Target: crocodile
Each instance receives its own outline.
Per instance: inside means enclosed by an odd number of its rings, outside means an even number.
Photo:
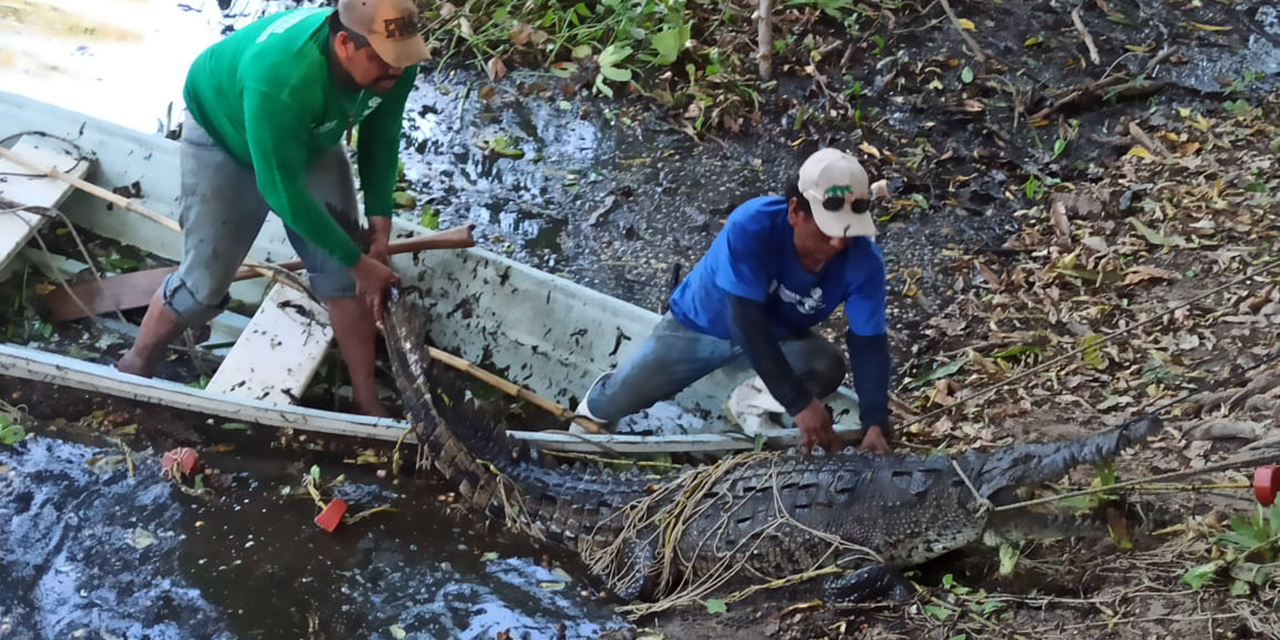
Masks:
[[[551,465],[530,448],[511,444],[494,409],[475,404],[460,377],[430,357],[423,318],[409,291],[396,288],[390,294],[384,323],[391,361],[403,403],[426,462],[449,481],[464,502],[515,530],[578,554],[595,577],[623,601],[656,601],[680,592],[704,594],[744,580],[763,583],[822,574],[827,597],[848,601],[907,598],[911,593],[901,571],[973,543],[1071,535],[1106,535],[1102,527],[1064,512],[996,511],[993,507],[1015,502],[1026,491],[1061,478],[1074,466],[1105,462],[1162,429],[1161,420],[1149,414],[1100,433],[1058,442],[1016,444],[986,452],[923,456],[904,454],[876,456],[851,449],[832,454],[780,451],[745,453],[663,476],[634,469],[621,472],[587,464]]]

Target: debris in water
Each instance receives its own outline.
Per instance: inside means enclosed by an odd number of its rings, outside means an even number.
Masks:
[[[341,498],[333,498],[324,508],[320,514],[315,519],[316,525],[328,532],[333,532],[341,521],[348,507],[347,503]]]
[[[166,452],[161,460],[162,476],[167,478],[171,477],[179,481],[184,477],[189,476],[198,464],[198,455],[195,450],[187,447],[179,447]]]
[[[144,549],[156,543],[158,540],[155,535],[148,531],[139,527],[132,530],[126,542],[131,546],[139,550]]]

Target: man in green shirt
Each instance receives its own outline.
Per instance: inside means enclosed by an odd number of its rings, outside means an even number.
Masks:
[[[312,8],[287,11],[260,19],[205,50],[191,65],[184,90],[187,112],[182,131],[180,220],[185,238],[182,262],[153,298],[134,346],[116,363],[119,371],[151,377],[165,347],[186,328],[205,324],[226,307],[229,286],[271,209],[282,219],[293,247],[307,265],[310,288],[328,306],[329,319],[351,377],[354,401],[362,413],[387,416],[374,383],[377,328],[386,287],[397,279],[387,262],[403,109],[419,65],[429,54],[417,27],[417,8],[412,0],[339,0],[337,9]],[[350,165],[340,142],[358,126],[357,160],[372,240],[367,254],[354,239],[359,229],[358,206]]]

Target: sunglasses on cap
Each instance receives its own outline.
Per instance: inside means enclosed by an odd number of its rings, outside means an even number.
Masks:
[[[850,200],[848,195],[833,195],[825,198],[822,202],[823,206],[826,210],[835,212],[842,210],[848,201],[851,211],[856,214],[860,214],[868,212],[870,208],[870,198],[854,198]]]

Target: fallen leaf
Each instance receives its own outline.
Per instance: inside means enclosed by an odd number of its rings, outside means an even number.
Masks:
[[[721,614],[727,612],[727,605],[723,599],[708,599],[703,602],[708,612],[714,614]]]
[[[1139,265],[1128,270],[1122,284],[1127,285],[1154,279],[1161,280],[1168,280],[1173,279],[1177,276],[1172,272],[1151,266]]]
[[[1222,26],[1212,25],[1195,22],[1185,22],[1181,24],[1194,29],[1212,32],[1223,32],[1232,30],[1232,27],[1228,26]]]
[[[403,640],[406,638],[407,634],[406,630],[399,625],[392,625],[389,627],[389,631],[394,639],[395,640]]]
[[[1135,145],[1127,152],[1126,156],[1148,159],[1154,157],[1152,153],[1146,148],[1140,145]]]
[[[881,159],[881,153],[879,149],[865,141],[859,144],[858,148],[865,153],[877,159]]]
[[[131,546],[139,550],[144,549],[156,543],[158,540],[154,534],[142,528],[134,528],[130,533],[126,542]]]
[[[608,212],[613,206],[616,200],[616,196],[610,195],[605,198],[603,203],[588,216],[587,225],[590,226],[596,224],[602,215]]]
[[[976,32],[976,27],[975,23],[970,20],[966,18],[959,18],[957,21],[963,30],[967,31]]]
[[[1066,207],[1062,200],[1055,200],[1050,207],[1050,217],[1054,225],[1056,233],[1060,237],[1069,239],[1071,235],[1071,228],[1070,223],[1067,217]]]
[[[507,74],[507,68],[499,56],[493,56],[486,65],[486,71],[491,82],[499,80]]]
[[[1129,218],[1130,223],[1141,233],[1148,242],[1163,246],[1174,246],[1183,244],[1180,238],[1174,237],[1167,237],[1151,229],[1136,218]]]

